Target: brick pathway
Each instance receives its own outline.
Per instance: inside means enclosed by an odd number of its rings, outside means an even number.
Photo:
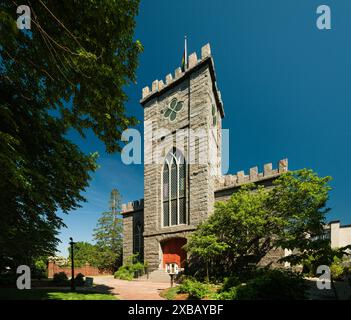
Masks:
[[[124,300],[165,300],[159,296],[159,292],[166,288],[168,288],[170,285],[166,283],[158,283],[152,282],[145,280],[146,281],[137,280],[129,281],[114,279],[113,276],[94,276],[94,283],[101,292],[108,292],[117,295],[119,299]]]

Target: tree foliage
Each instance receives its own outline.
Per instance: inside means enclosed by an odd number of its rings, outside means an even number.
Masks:
[[[92,266],[98,267],[97,258],[97,251],[98,251],[95,245],[87,242],[76,242],[74,245],[74,264],[76,267],[80,267],[85,265],[87,263]],[[68,248],[69,256],[69,261],[71,261],[71,247]]]
[[[301,261],[305,254],[313,252],[318,249],[325,240],[323,240],[323,227],[325,223],[325,217],[328,210],[326,206],[328,195],[330,177],[320,177],[311,170],[304,169],[293,172],[289,172],[281,176],[273,182],[275,188],[266,188],[262,186],[248,185],[242,187],[235,192],[227,202],[216,202],[214,214],[198,228],[190,238],[188,248],[192,255],[203,261],[211,260],[212,270],[220,274],[229,274],[235,271],[239,272],[251,265],[258,265],[262,258],[273,248],[279,247],[295,250],[291,258],[291,262]]]
[[[66,124],[78,130],[83,134],[83,130],[87,128],[92,129],[99,138],[105,142],[108,151],[118,150],[121,132],[131,125],[135,124],[135,118],[125,116],[124,103],[128,100],[123,87],[136,81],[135,74],[138,54],[142,51],[141,42],[133,39],[135,24],[134,18],[138,12],[139,0],[108,0],[104,1],[92,0],[61,1],[57,2],[45,0],[31,1],[21,1],[21,5],[28,5],[31,10],[31,32],[22,32],[16,28],[16,6],[14,1],[1,1],[0,22],[0,32],[3,36],[0,49],[2,64],[3,81],[16,88],[19,95],[30,100],[41,100],[47,102],[46,107],[56,109],[65,120]],[[72,104],[64,103],[72,99]]]
[[[194,234],[191,235],[191,241],[185,246],[186,250],[190,251],[195,256],[201,257],[206,266],[206,280],[208,283],[210,277],[209,270],[209,266],[214,258],[219,256],[228,248],[228,244],[224,242],[219,240],[214,234],[208,234],[210,230],[203,226],[203,228]]]
[[[100,268],[115,271],[121,263],[122,255],[122,248],[123,242],[122,235],[123,231],[122,220],[118,215],[121,204],[121,197],[117,190],[114,189],[111,193],[111,201],[112,207],[110,211],[104,212],[102,214],[98,221],[96,228],[94,230],[94,239],[96,243],[97,251],[97,264]]]
[[[1,36],[0,53],[0,163],[1,170],[0,187],[0,268],[22,264],[29,264],[34,257],[52,255],[58,242],[57,231],[64,224],[56,214],[57,209],[67,212],[78,207],[83,198],[80,193],[88,186],[91,171],[96,170],[95,155],[86,155],[74,144],[67,139],[68,130],[75,129],[83,136],[87,130],[92,130],[98,138],[104,142],[108,153],[120,150],[121,132],[129,126],[135,124],[135,119],[126,115],[125,104],[127,97],[124,91],[126,86],[134,82],[138,54],[143,50],[140,42],[134,39],[135,17],[138,12],[139,0],[73,1],[24,0],[20,4],[29,6],[31,10],[31,31],[18,30],[16,26],[18,4],[14,1],[0,1],[0,32]]]
[[[0,193],[1,220],[0,227],[0,267],[17,266],[22,263],[30,266],[32,257],[52,255],[58,243],[57,230],[64,225],[61,218],[56,215],[56,211],[60,208],[64,212],[77,208],[80,202],[85,200],[79,193],[86,188],[90,179],[89,172],[95,170],[96,166],[95,161],[96,155],[85,155],[71,142],[65,138],[66,128],[61,121],[50,116],[33,101],[25,101],[12,87],[0,85],[0,95],[2,99],[0,103],[1,124],[0,139],[0,164],[1,168]]]

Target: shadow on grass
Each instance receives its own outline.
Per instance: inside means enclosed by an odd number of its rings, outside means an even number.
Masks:
[[[92,287],[78,287],[75,292],[71,292],[69,287],[46,288],[42,288],[34,287],[29,290],[20,290],[16,288],[0,288],[0,300],[115,300],[119,298],[112,294],[113,287],[98,284]]]

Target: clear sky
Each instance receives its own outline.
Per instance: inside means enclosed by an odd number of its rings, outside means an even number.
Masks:
[[[142,42],[145,49],[140,58],[140,64],[137,72],[138,84],[128,87],[129,101],[127,105],[128,112],[143,121],[143,111],[139,103],[142,88],[156,79],[163,79],[180,65],[183,51],[184,35],[188,35],[188,54],[196,50],[199,57],[201,47],[209,41],[215,62],[218,86],[221,91],[226,115],[222,127],[230,130],[230,163],[229,174],[258,165],[261,172],[265,163],[272,162],[275,168],[277,160],[287,157],[289,161],[289,169],[311,168],[323,176],[330,174],[333,178],[329,204],[332,209],[328,217],[328,221],[338,219],[344,224],[351,224],[351,171],[349,162],[351,158],[351,42],[350,38],[351,22],[351,0],[332,1],[298,0],[217,0],[179,0],[175,1],[155,0],[141,2],[135,37]],[[91,183],[85,194],[88,202],[82,204],[82,208],[63,216],[67,226],[60,234],[61,244],[58,249],[66,256],[69,239],[72,235],[76,241],[91,241],[93,229],[101,212],[107,210],[110,191],[115,187],[119,190],[125,202],[143,198],[143,165],[122,165],[119,154],[107,155],[102,144],[91,134],[84,141],[73,132],[68,136],[86,152],[98,151],[100,155],[99,163],[101,167],[93,176]],[[332,29],[320,31],[316,26],[316,8],[323,3],[331,7]],[[142,124],[137,127],[142,131]]]

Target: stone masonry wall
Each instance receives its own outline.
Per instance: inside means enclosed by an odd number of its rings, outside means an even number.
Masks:
[[[283,159],[278,162],[277,169],[273,169],[272,163],[265,164],[263,172],[259,173],[257,167],[251,168],[249,175],[245,175],[245,171],[241,171],[236,175],[228,175],[215,177],[214,191],[215,201],[227,201],[234,192],[241,186],[248,183],[253,183],[262,185],[268,188],[272,188],[274,180],[282,174],[288,171],[288,159]],[[161,264],[160,243],[165,240],[174,237],[183,237],[187,238],[196,227],[195,225],[190,225],[169,228],[165,228],[167,232],[163,232],[162,228],[158,231],[149,234],[149,236],[144,238],[145,249],[148,253],[148,261],[154,261],[153,267],[155,268]],[[124,252],[128,255],[132,254],[132,236],[133,214],[135,217],[134,222],[143,216],[139,214],[143,209],[144,200],[131,202],[122,206],[122,210],[124,217],[124,232],[125,236],[124,245]],[[283,266],[277,263],[278,259],[284,256],[284,250],[280,248],[274,248],[266,256],[262,258],[260,265],[265,266],[269,265],[273,267]]]
[[[209,44],[201,49],[201,59],[197,58],[196,53],[189,55],[189,65],[186,71],[176,68],[174,77],[170,74],[166,75],[166,80],[156,80],[152,82],[151,91],[148,86],[143,89],[141,103],[144,108],[144,143],[152,146],[152,150],[158,149],[160,158],[164,157],[176,146],[183,154],[186,160],[193,156],[188,150],[195,150],[195,160],[202,153],[211,153],[217,162],[214,172],[209,162],[187,164],[187,224],[168,227],[162,227],[162,182],[163,162],[153,163],[151,149],[144,149],[144,200],[136,201],[122,206],[124,239],[123,246],[124,259],[133,253],[133,227],[137,219],[144,219],[144,260],[148,262],[150,271],[156,269],[160,266],[162,257],[160,243],[165,240],[174,237],[186,237],[204,220],[213,212],[215,200],[227,200],[237,187],[250,182],[261,183],[269,185],[274,178],[287,171],[287,160],[281,160],[276,170],[272,170],[272,164],[265,164],[263,173],[258,173],[257,167],[251,168],[248,176],[242,170],[235,175],[221,175],[220,170],[221,146],[221,121],[224,116],[223,105],[217,86],[214,65]],[[175,145],[176,131],[180,129],[189,129],[196,130],[201,128],[206,132],[205,136],[194,139],[185,138],[182,146]],[[163,114],[173,98],[183,102],[183,108],[178,112],[175,121],[165,118]],[[213,105],[217,119],[215,126],[213,118]],[[163,128],[168,129],[164,134],[159,130]],[[158,136],[153,136],[154,131],[158,132]]]
[[[189,68],[184,73],[177,69],[174,80],[169,74],[166,78],[166,86],[162,81],[154,80],[151,93],[144,89],[142,103],[144,107],[144,121],[150,125],[144,133],[145,143],[150,141],[150,130],[156,131],[164,127],[171,132],[165,139],[153,139],[152,144],[153,149],[161,145],[161,154],[165,157],[174,145],[176,130],[189,128],[193,130],[201,129],[205,131],[205,136],[190,140],[191,144],[188,146],[189,139],[185,139],[183,146],[180,150],[188,160],[189,147],[195,149],[197,153],[208,153],[210,147],[208,138],[211,133],[212,123],[212,106],[214,100],[220,117],[224,110],[218,99],[218,92],[215,83],[213,63],[208,45],[202,49],[202,58],[198,60],[196,54],[189,55]],[[144,167],[144,247],[145,259],[148,263],[151,270],[158,268],[160,261],[160,247],[159,242],[162,237],[174,237],[180,234],[186,235],[191,231],[213,211],[214,199],[214,177],[211,173],[208,163],[188,164],[187,181],[187,210],[188,214],[186,225],[167,227],[162,227],[162,176],[163,164],[146,163]],[[183,101],[183,109],[178,113],[175,121],[171,122],[162,115],[164,111],[175,96],[178,101]],[[145,150],[144,160],[151,160],[149,150]],[[217,155],[218,150],[216,146],[215,150]],[[172,85],[172,81],[178,81]]]
[[[283,173],[288,172],[288,159],[283,159],[278,162],[277,169],[272,169],[272,163],[265,164],[263,172],[261,174],[258,170],[258,167],[254,167],[249,170],[249,175],[246,175],[244,171],[240,171],[235,175],[229,175],[217,176],[215,180],[215,197],[216,201],[225,201],[229,200],[230,196],[241,186],[245,184],[252,183],[258,184],[262,185],[267,188],[271,188],[273,181]]]
[[[125,263],[129,256],[133,255],[133,231],[136,225],[139,221],[143,224],[143,200],[141,200],[140,203],[136,201],[127,205],[122,205],[123,223],[123,263]]]
[[[133,212],[129,212],[131,213],[127,213],[123,214],[123,263],[125,263],[127,258],[128,257],[133,254]]]

